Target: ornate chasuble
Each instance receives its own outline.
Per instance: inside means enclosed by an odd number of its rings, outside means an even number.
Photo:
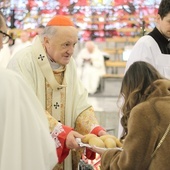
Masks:
[[[60,94],[58,99],[60,100],[56,101],[56,104],[52,106],[52,89],[47,81],[46,82],[46,109],[48,112],[49,113],[53,116],[52,113],[52,109],[55,108],[56,110],[56,115],[55,113],[56,117],[55,118],[63,124],[65,123],[64,118],[65,118],[64,113],[65,115],[65,95],[66,91],[65,88],[58,88],[58,90]],[[54,75],[56,79],[59,84],[62,84],[63,79],[64,75],[64,72],[65,68],[61,68],[61,69],[56,70],[58,71],[53,71],[54,73]],[[52,169],[55,170],[63,170],[64,168],[64,163],[60,163],[62,164],[58,164]],[[52,132],[55,126],[55,124],[54,124],[50,122],[49,121],[50,131]]]
[[[56,104],[52,105],[52,97],[53,91],[49,83],[46,80],[46,110],[57,120],[63,124],[65,124],[65,119],[64,121],[65,117],[65,102],[66,90],[63,86],[63,88],[58,88],[58,91],[59,95],[58,100],[54,103]],[[64,75],[64,72],[65,68],[61,68],[63,69],[58,69],[57,71],[53,71],[54,73],[54,75],[56,79],[59,84],[62,84],[63,79]],[[52,115],[52,109],[55,109],[56,114],[54,115]],[[55,127],[50,127],[51,132],[54,128]]]

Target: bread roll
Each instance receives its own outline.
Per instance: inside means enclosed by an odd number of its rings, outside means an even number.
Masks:
[[[123,145],[120,141],[120,140],[116,138],[115,140],[116,142],[117,147],[122,147]]]
[[[104,142],[106,148],[115,148],[116,146],[116,141],[112,138],[106,138]]]
[[[122,144],[119,140],[119,139],[112,135],[102,135],[104,136],[100,136],[100,140],[101,138],[104,143],[107,138],[111,138],[115,140],[117,148],[118,147],[122,147]]]
[[[98,137],[91,137],[89,140],[89,145],[98,147],[105,148],[105,145],[103,141]]]
[[[86,134],[88,135],[84,135],[84,136],[81,140],[82,142],[88,144],[89,143],[89,139],[93,137],[98,137],[94,134]]]
[[[101,138],[104,142],[106,140],[104,139],[110,138],[115,139],[116,137],[112,135],[102,135],[104,136],[100,136],[100,140]]]

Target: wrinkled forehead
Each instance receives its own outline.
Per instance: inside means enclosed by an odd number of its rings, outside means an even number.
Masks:
[[[71,41],[75,42],[76,41],[77,43],[78,39],[78,31],[75,27],[71,26],[60,26],[58,27],[57,28],[56,34],[55,36],[58,40]]]
[[[76,28],[72,26],[58,26],[56,27],[57,29],[57,34],[63,34],[61,35],[66,34],[72,34],[74,36],[78,36],[78,32],[77,28]]]

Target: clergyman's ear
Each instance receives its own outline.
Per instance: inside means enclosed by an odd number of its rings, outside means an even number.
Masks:
[[[155,22],[158,23],[160,22],[161,18],[161,17],[158,13],[155,17]]]

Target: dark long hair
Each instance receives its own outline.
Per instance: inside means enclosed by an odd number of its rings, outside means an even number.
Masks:
[[[155,80],[162,79],[163,79],[163,75],[162,77],[159,72],[150,64],[142,61],[137,61],[132,64],[127,71],[123,79],[121,88],[120,93],[121,96],[123,96],[124,102],[121,108],[121,109],[122,114],[121,123],[123,127],[123,133],[121,139],[125,139],[123,138],[127,135],[128,131],[127,127],[128,121],[129,116],[132,109],[134,107],[138,104],[146,100],[146,99],[149,94],[144,94],[144,93],[148,86],[152,84]]]

